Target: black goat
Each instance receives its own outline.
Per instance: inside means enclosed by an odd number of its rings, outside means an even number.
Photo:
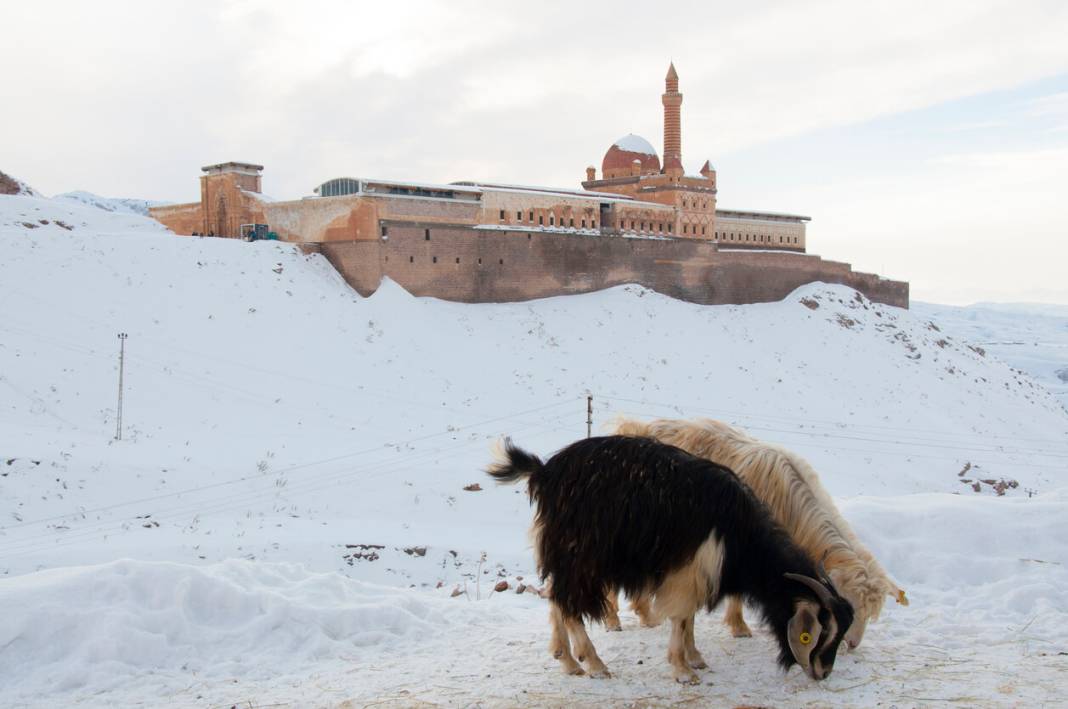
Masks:
[[[582,440],[566,447],[545,462],[505,441],[504,459],[486,471],[503,484],[528,478],[529,497],[537,507],[533,530],[539,571],[550,587],[551,650],[568,674],[584,672],[571,653],[570,643],[593,677],[609,675],[585,631],[584,619],[603,621],[607,610],[606,593],[621,590],[630,595],[653,594],[655,613],[672,621],[668,658],[678,682],[698,682],[692,668],[706,667],[693,639],[693,615],[703,604],[710,612],[725,595],[745,596],[757,606],[779,642],[779,663],[785,670],[797,662],[816,681],[830,674],[840,642],[853,621],[853,610],[744,483],[728,469],[652,439],[612,436]]]

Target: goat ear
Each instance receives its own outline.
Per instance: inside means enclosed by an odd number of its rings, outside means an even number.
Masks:
[[[818,609],[812,601],[802,600],[796,604],[794,613],[787,626],[787,637],[791,652],[800,666],[808,673],[811,661],[811,655],[817,644],[822,631],[822,627],[818,620]]]
[[[904,589],[894,587],[887,594],[894,597],[897,603],[904,606],[909,606],[909,600],[906,595]]]

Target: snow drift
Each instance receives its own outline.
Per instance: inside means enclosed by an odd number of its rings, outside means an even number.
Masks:
[[[2,703],[225,704],[246,700],[314,705],[356,700],[601,704],[641,699],[784,705],[902,703],[906,685],[919,697],[1038,703],[1058,686],[1059,629],[1065,622],[1068,413],[1042,385],[929,315],[874,304],[840,285],[808,284],[780,303],[714,307],[682,303],[635,286],[526,303],[466,305],[413,297],[389,281],[366,300],[351,291],[324,260],[287,244],[173,237],[150,219],[63,200],[5,196],[0,201],[0,570],[0,602],[11,611],[0,624]],[[698,628],[716,686],[690,690],[663,686],[663,633],[629,631],[596,641],[621,669],[619,682],[577,685],[551,670],[542,602],[533,595],[489,592],[498,582],[536,584],[526,535],[531,513],[523,490],[490,486],[481,471],[501,434],[544,455],[586,434],[586,393],[593,395],[594,430],[614,416],[713,416],[795,450],[810,460],[862,540],[909,591],[910,608],[889,607],[825,690],[777,674],[764,636],[736,642],[710,617]],[[126,332],[123,440],[115,441],[118,332]],[[1027,666],[1027,683],[1005,668]]]

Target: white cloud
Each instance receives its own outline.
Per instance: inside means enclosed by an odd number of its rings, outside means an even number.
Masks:
[[[1064,166],[1068,164],[1068,147],[1048,149],[950,155],[917,166],[913,173],[891,179],[875,177],[800,189],[796,198],[812,205],[815,218],[808,241],[822,255],[854,263],[856,268],[911,281],[913,299],[964,304],[980,300],[1026,300],[1068,303],[1068,285],[1063,276],[1068,259],[1068,204],[1063,200]]]
[[[198,166],[229,158],[265,163],[265,186],[278,197],[298,196],[329,176],[347,174],[445,181],[466,178],[574,186],[616,137],[633,131],[660,145],[662,80],[671,57],[680,71],[683,94],[683,150],[690,168],[772,141],[878,118],[1068,72],[1068,5],[1060,2],[933,2],[857,3],[851,0],[723,5],[681,0],[665,6],[614,2],[569,3],[553,0],[536,4],[415,1],[385,5],[324,0],[297,3],[263,0],[158,4],[131,0],[90,3],[72,1],[0,4],[4,106],[0,114],[0,167],[51,193],[82,187],[106,194],[175,199],[196,198]],[[758,206],[776,208],[794,204],[819,216],[817,235],[855,215],[847,203],[799,184],[783,206],[770,196]],[[944,209],[972,210],[952,180],[933,182],[921,173],[916,179]],[[937,214],[925,200],[887,179],[886,188],[896,201]],[[1027,109],[1062,116],[1063,95],[1054,95]],[[888,205],[846,184],[837,187],[865,206]],[[976,167],[934,165],[937,175],[956,169],[972,180]],[[844,240],[841,246],[874,269],[871,259]],[[1011,202],[1005,186],[989,199]],[[820,249],[836,258],[839,241]],[[879,165],[872,165],[872,182],[880,183]],[[972,127],[992,119],[977,115]]]

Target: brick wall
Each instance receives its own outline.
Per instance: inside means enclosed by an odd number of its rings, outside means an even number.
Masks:
[[[826,261],[814,255],[766,252],[719,252],[714,244],[684,239],[658,240],[600,236],[484,231],[461,227],[431,228],[429,241],[424,228],[391,225],[387,240],[321,243],[321,251],[353,287],[364,296],[374,292],[383,276],[388,276],[413,294],[463,302],[505,302],[592,291],[627,283],[637,283],[685,301],[710,304],[766,302],[780,300],[800,285],[814,281],[840,283],[857,289],[873,300],[908,308],[908,284],[852,271],[848,264]]]
[[[149,208],[150,216],[175,233],[181,235],[190,235],[194,232],[201,232],[203,228],[203,213],[200,202],[192,203],[154,207]]]

